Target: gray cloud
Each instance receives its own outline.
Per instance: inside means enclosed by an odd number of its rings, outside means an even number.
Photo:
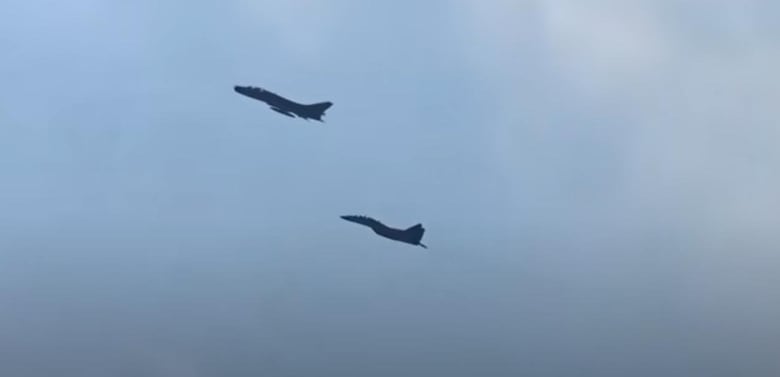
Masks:
[[[777,256],[778,192],[775,109],[778,96],[776,7],[770,1],[693,3],[669,2],[476,1],[454,3],[310,2],[193,2],[184,7],[161,3],[13,2],[0,17],[1,45],[9,54],[0,64],[7,77],[0,91],[0,288],[1,374],[10,376],[209,375],[414,375],[773,376],[779,369],[774,352],[780,345]],[[234,83],[262,84],[303,100],[330,99],[336,103],[323,127],[288,121],[231,93]],[[429,254],[397,247],[340,223],[337,215],[362,211],[396,224],[424,221]]]

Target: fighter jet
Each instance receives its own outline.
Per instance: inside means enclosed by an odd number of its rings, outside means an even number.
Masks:
[[[294,118],[297,116],[304,119],[314,119],[323,122],[322,117],[325,111],[333,105],[332,102],[323,102],[307,105],[298,103],[287,99],[270,91],[258,87],[246,86],[235,86],[234,90],[238,93],[266,103],[273,110],[281,114]]]
[[[404,230],[389,227],[374,219],[364,216],[346,215],[348,216],[341,216],[342,219],[370,227],[378,235],[397,241],[420,246],[427,249],[427,246],[420,242],[425,231],[422,224],[417,224]]]

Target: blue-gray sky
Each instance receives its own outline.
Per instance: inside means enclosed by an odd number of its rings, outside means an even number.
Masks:
[[[0,22],[0,376],[476,376],[775,376],[780,374],[780,202],[778,101],[780,97],[780,7],[772,0],[718,1],[446,1],[233,1],[207,2],[6,0]],[[302,102],[333,101],[324,125],[286,118],[232,91],[232,85],[261,85]],[[428,251],[388,241],[337,217],[344,214],[367,214],[399,227],[425,223]]]

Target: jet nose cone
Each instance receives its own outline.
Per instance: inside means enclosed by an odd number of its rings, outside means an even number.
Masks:
[[[235,86],[234,87],[234,91],[239,92],[241,91],[242,87],[241,87],[237,85]]]

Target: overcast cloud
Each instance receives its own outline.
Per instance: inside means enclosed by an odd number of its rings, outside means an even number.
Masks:
[[[776,105],[780,100],[780,7],[773,1],[509,1],[291,1],[155,2],[9,0],[0,14],[0,343],[0,375],[5,376],[715,376],[777,376],[780,372],[780,235],[780,155]],[[234,84],[263,86],[301,102],[334,101],[324,125],[283,117],[231,91]],[[337,217],[363,213],[401,227],[423,222],[428,251],[384,240]]]

